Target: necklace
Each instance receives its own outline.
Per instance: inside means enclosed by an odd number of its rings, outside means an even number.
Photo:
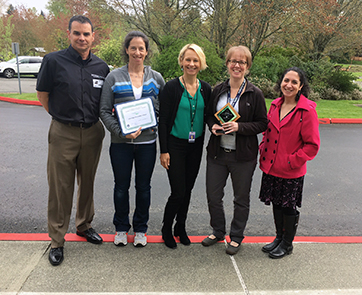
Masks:
[[[188,91],[186,83],[183,76],[181,77],[182,79],[182,81],[187,92],[189,95],[189,91]],[[196,88],[197,90],[199,86],[199,82],[197,78],[196,83]],[[192,97],[189,98],[194,99]],[[192,84],[191,85],[192,87]]]
[[[132,73],[128,73],[131,74],[129,75],[136,78],[144,76],[143,75],[143,71],[141,74]]]
[[[130,75],[132,77],[138,78],[143,76],[144,74],[144,68],[142,68],[142,70],[138,72],[130,72],[128,67],[129,76]]]

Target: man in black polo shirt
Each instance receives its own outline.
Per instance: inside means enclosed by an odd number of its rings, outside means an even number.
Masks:
[[[59,265],[63,260],[64,237],[68,229],[71,213],[74,189],[74,180],[76,175],[78,185],[76,221],[77,235],[84,237],[90,242],[96,244],[102,243],[102,239],[90,225],[94,215],[93,189],[95,176],[101,151],[102,143],[105,133],[102,125],[99,120],[99,103],[103,82],[109,71],[107,64],[91,53],[90,49],[95,35],[91,21],[85,16],[73,16],[69,22],[69,27],[67,31],[70,42],[68,49],[50,53],[44,57],[37,81],[37,97],[45,109],[52,117],[48,137],[48,162],[47,166],[49,190],[48,207],[48,230],[51,241],[51,249],[49,255],[49,260],[52,265]]]

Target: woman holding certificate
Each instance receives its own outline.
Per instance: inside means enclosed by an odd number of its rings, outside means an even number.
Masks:
[[[252,65],[252,57],[248,48],[243,46],[234,46],[229,49],[226,58],[226,64],[230,78],[214,88],[207,110],[206,119],[211,134],[207,148],[207,160],[206,183],[208,205],[210,216],[210,224],[214,232],[202,241],[202,245],[211,246],[224,239],[226,234],[225,215],[223,206],[224,188],[230,173],[234,195],[233,199],[234,207],[230,231],[230,241],[226,248],[226,253],[232,255],[239,251],[249,214],[250,192],[253,174],[257,163],[258,145],[257,135],[267,129],[267,115],[264,97],[262,92],[245,78],[245,75]]]
[[[160,148],[161,152],[160,158],[161,164],[167,171],[169,181],[171,189],[171,193],[166,204],[163,218],[162,237],[166,246],[170,248],[176,248],[177,246],[174,236],[179,237],[181,243],[188,246],[190,242],[185,229],[191,194],[200,166],[203,147],[205,126],[205,108],[209,100],[211,93],[211,86],[202,80],[197,79],[197,75],[200,70],[204,70],[207,66],[204,53],[198,45],[194,44],[187,44],[181,50],[179,54],[178,61],[183,72],[182,76],[167,82],[160,96],[159,135]],[[176,218],[174,232],[172,232],[173,223]]]
[[[147,116],[145,109],[152,107],[151,112],[155,111],[158,115],[159,107],[158,95],[165,83],[161,74],[144,65],[144,61],[148,53],[149,47],[149,41],[146,35],[141,32],[133,31],[126,36],[124,42],[124,54],[127,60],[128,64],[111,72],[106,78],[103,86],[100,104],[100,116],[104,124],[111,134],[110,156],[114,177],[114,198],[115,212],[113,220],[116,231],[114,242],[116,246],[127,246],[127,234],[131,227],[129,219],[129,192],[133,163],[135,168],[136,206],[133,216],[132,226],[135,234],[134,241],[134,246],[146,246],[147,242],[146,234],[148,226],[150,199],[150,183],[156,157],[156,145],[157,131],[156,127],[146,129],[141,126],[134,131],[130,133],[120,127],[120,121],[127,126],[134,124],[134,120],[127,122],[130,118],[134,118],[131,113],[123,117],[121,112],[114,114],[113,110],[117,110],[119,106],[128,105],[140,102],[141,107],[143,102],[152,100],[151,104],[143,104],[142,113]],[[124,112],[136,108],[128,107],[123,107]]]

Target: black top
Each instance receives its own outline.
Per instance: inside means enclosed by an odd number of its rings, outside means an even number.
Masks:
[[[266,130],[268,122],[265,101],[262,91],[247,80],[247,85],[244,92],[241,96],[238,102],[240,118],[236,121],[239,127],[236,133],[236,160],[240,162],[252,161],[252,160],[256,159],[258,152],[258,143],[257,134],[258,134]],[[211,132],[213,124],[221,124],[214,115],[216,112],[217,104],[221,95],[230,91],[229,79],[214,88],[210,100],[208,107],[207,105],[206,122]],[[216,136],[211,134],[207,148],[208,156],[215,159],[219,156],[220,148],[220,136]]]
[[[91,53],[87,60],[82,60],[81,56],[70,45],[67,49],[47,54],[43,59],[41,67],[38,75],[36,91],[49,92],[49,112],[54,118],[65,122],[76,123],[93,123],[98,121],[99,113],[99,103],[103,82],[109,71],[108,65],[98,57]]]
[[[166,83],[165,87],[163,89],[160,93],[159,97],[160,101],[159,122],[159,135],[160,149],[161,153],[168,153],[168,137],[171,131],[173,126],[184,89],[180,83],[179,78],[175,78]],[[201,80],[199,80],[201,84],[201,88],[200,90],[203,97],[205,106],[204,117],[206,113],[206,106],[208,105],[211,94],[211,86],[207,83]]]

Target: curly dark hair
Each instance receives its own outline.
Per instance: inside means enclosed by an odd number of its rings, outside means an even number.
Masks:
[[[274,90],[280,93],[280,97],[281,96],[283,95],[280,87],[283,80],[285,76],[288,72],[293,71],[297,73],[299,77],[302,87],[302,88],[298,93],[295,99],[298,101],[300,97],[300,94],[303,94],[307,98],[310,92],[310,89],[308,81],[306,75],[304,71],[297,67],[292,67],[287,69],[286,69],[281,76],[278,81],[274,88]]]

